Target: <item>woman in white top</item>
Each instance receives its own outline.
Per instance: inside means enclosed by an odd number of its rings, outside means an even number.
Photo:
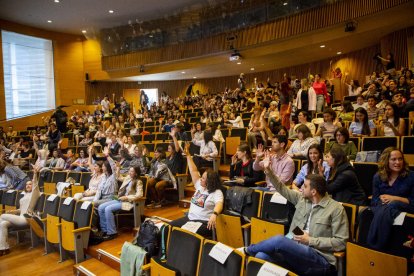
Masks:
[[[92,173],[91,178],[89,182],[88,189],[81,193],[76,193],[73,197],[77,200],[91,201],[93,200],[98,189],[98,187],[104,177],[103,171],[102,168],[102,162],[96,162],[94,165],[92,162],[92,157],[93,153],[92,151],[93,147],[91,145],[88,150],[89,151],[88,164],[89,169]]]
[[[135,149],[136,145],[133,140],[131,136],[128,136],[127,139],[127,143],[123,144],[124,148],[127,149],[129,154],[132,155],[134,154]]]
[[[309,147],[313,144],[317,144],[318,142],[313,138],[311,133],[309,129],[306,125],[300,125],[297,129],[297,135],[298,139],[294,141],[287,152],[287,154],[293,158],[303,158],[303,159],[307,157]]]
[[[194,126],[191,130],[191,134],[193,135],[193,139],[198,140],[203,140],[203,134],[202,127],[201,123],[198,123],[195,125],[195,129]]]
[[[236,115],[234,112],[231,112],[229,118],[228,122],[231,124],[230,127],[239,128],[244,128],[244,124],[242,119],[241,116]]]
[[[351,96],[355,96],[360,95],[362,91],[362,87],[360,85],[358,80],[351,80],[349,83],[346,81],[348,76],[347,74],[345,78],[345,85],[347,86],[348,90],[348,95]]]
[[[200,222],[201,224],[196,233],[208,238],[212,236],[212,230],[215,226],[217,217],[222,211],[223,207],[224,197],[221,189],[221,181],[218,173],[208,168],[201,176],[189,152],[189,143],[187,143],[185,149],[189,171],[196,190],[191,200],[190,208],[187,216],[170,222],[171,226],[181,227],[190,221]]]
[[[308,85],[308,79],[305,78],[301,80],[301,89],[298,91],[296,99],[296,105],[298,109],[298,110],[302,110],[310,112],[312,112],[316,111],[316,94],[313,88],[313,87]]]
[[[195,155],[194,157],[194,161],[199,168],[204,167],[208,167],[213,168],[213,158],[217,157],[218,155],[218,151],[216,146],[214,142],[213,141],[213,136],[211,130],[205,130],[203,136],[204,140],[197,140],[193,139],[192,142],[196,145],[200,147],[200,150],[199,155]]]
[[[388,103],[385,107],[385,112],[383,120],[380,123],[380,127],[384,136],[403,136],[405,132],[405,122],[403,118],[400,118],[399,114],[399,110],[397,105],[393,103]]]
[[[32,214],[37,201],[40,196],[40,191],[39,191],[37,175],[38,175],[39,168],[34,167],[33,180],[26,183],[24,195],[20,200],[20,208],[16,210],[7,211],[6,213],[0,216],[0,256],[10,253],[8,241],[8,228],[11,227],[20,227],[18,228],[28,227],[28,222],[24,215],[28,214]]]

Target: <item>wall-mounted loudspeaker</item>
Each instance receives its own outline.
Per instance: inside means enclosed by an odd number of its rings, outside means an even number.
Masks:
[[[87,73],[85,73],[85,80],[88,81],[89,81],[89,74]]]

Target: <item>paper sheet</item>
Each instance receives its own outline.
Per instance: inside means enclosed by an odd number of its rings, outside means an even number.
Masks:
[[[271,198],[270,202],[280,204],[287,204],[287,199],[280,194],[281,193],[275,192]]]
[[[399,226],[403,225],[405,217],[407,213],[405,212],[401,212],[394,220],[393,225],[397,225]]]
[[[196,233],[199,228],[201,227],[202,223],[200,222],[189,221],[181,227],[183,229],[191,232]]]
[[[224,264],[229,256],[233,251],[233,248],[227,246],[219,242],[210,250],[209,256],[210,256],[222,264]]]
[[[57,196],[56,194],[51,194],[47,199],[47,201],[53,202]]]
[[[275,265],[268,262],[264,263],[266,264],[263,264],[258,273],[257,276],[284,276],[288,274],[288,270],[285,269],[281,267]]]
[[[64,200],[63,204],[66,205],[70,205],[71,201],[72,203],[73,198],[72,197],[68,197]]]
[[[89,201],[84,201],[81,206],[82,211],[83,210],[87,210],[88,206],[92,203]]]

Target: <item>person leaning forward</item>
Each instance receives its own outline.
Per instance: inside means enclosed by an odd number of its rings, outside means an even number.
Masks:
[[[295,205],[296,209],[290,228],[289,233],[285,236],[281,235],[272,237],[257,244],[253,244],[248,247],[243,249],[245,253],[283,266],[301,275],[329,275],[335,271],[336,261],[334,256],[334,252],[345,250],[346,244],[349,237],[348,221],[345,210],[341,204],[333,199],[327,194],[326,181],[323,176],[317,175],[308,175],[305,179],[304,185],[301,190],[301,193],[291,190],[283,184],[271,169],[270,153],[266,152],[263,162],[266,175],[277,191],[288,200]],[[297,227],[304,231],[301,235],[295,230]]]

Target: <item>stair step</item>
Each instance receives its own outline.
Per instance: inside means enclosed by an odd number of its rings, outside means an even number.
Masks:
[[[109,266],[114,269],[118,271],[120,271],[120,256],[113,253],[110,253],[105,250],[101,249],[99,249],[96,251],[97,255],[95,258]]]
[[[94,276],[92,275],[107,276],[118,275],[120,274],[119,270],[117,270],[102,262],[97,259],[93,258],[90,259],[85,261],[78,264],[74,265],[73,269],[75,275],[81,275]]]

